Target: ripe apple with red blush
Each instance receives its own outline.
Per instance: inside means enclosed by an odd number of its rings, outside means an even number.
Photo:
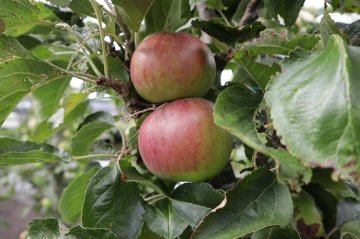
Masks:
[[[147,117],[140,127],[138,138],[139,150],[143,160],[148,169],[154,174],[160,178],[176,181],[202,181],[213,177],[220,173],[226,165],[229,159],[233,146],[232,136],[214,123],[213,114],[213,103],[204,99],[198,98],[188,98],[177,100],[166,104],[159,107]]]
[[[201,97],[209,90],[215,79],[216,70],[215,59],[210,49],[200,40],[194,36],[188,33],[157,32],[149,36],[142,41],[136,49],[132,57],[130,67],[130,73],[133,85],[138,94],[144,99],[153,103],[161,103],[181,98],[192,97]]]

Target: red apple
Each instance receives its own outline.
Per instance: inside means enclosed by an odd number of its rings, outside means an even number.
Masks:
[[[149,36],[142,41],[136,49],[132,57],[130,71],[132,82],[138,94],[147,101],[155,103],[159,103],[187,97],[198,97],[202,96],[209,90],[215,79],[216,69],[214,57],[210,49],[200,40],[191,34],[185,33],[180,33],[158,32]]]
[[[145,164],[149,170],[160,178],[176,181],[200,181],[211,178],[221,172],[227,163],[233,146],[232,140],[232,136],[215,124],[213,118],[213,104],[209,101],[199,98],[187,98],[174,101],[166,104],[158,108],[148,116],[140,127],[138,139],[140,153]]]

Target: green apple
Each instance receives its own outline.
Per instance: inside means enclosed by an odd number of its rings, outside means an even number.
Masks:
[[[141,126],[139,132],[138,140],[140,153],[145,164],[149,170],[160,178],[176,181],[202,181],[213,177],[220,173],[226,165],[229,159],[233,146],[232,136],[214,123],[213,114],[213,103],[204,99],[198,98],[187,98],[177,100],[159,107],[147,117]]]

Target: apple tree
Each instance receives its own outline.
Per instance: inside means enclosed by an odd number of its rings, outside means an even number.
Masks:
[[[360,13],[360,0],[326,0],[320,12],[304,8],[304,0],[49,0],[0,0],[0,141],[0,165],[2,173],[36,164],[34,171],[48,169],[46,173],[56,175],[57,185],[53,197],[54,212],[29,222],[25,238],[66,238],[139,239],[166,238],[221,239],[244,238],[253,239],[276,238],[313,239],[360,238],[360,20],[349,23],[335,22],[333,13]],[[22,102],[32,105],[16,130],[7,128]]]

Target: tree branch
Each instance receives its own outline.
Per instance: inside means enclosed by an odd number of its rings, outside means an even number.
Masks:
[[[245,12],[243,16],[240,21],[239,26],[243,26],[251,23],[255,21],[258,17],[258,12],[257,12],[260,1],[261,0],[251,0],[247,5]]]

